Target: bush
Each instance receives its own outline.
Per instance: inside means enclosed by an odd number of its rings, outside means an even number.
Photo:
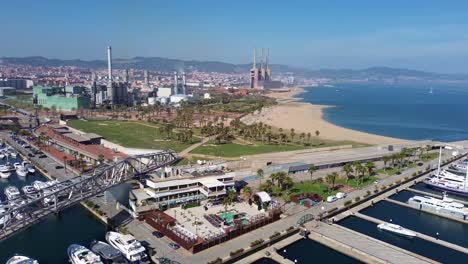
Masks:
[[[404,179],[407,180],[409,179],[409,176],[405,176]]]
[[[417,176],[417,173],[415,172],[413,173],[412,174],[413,177]]]
[[[221,264],[222,263],[222,259],[218,257],[219,258],[217,258],[214,260],[207,263],[208,264]]]
[[[294,230],[295,229],[294,226],[291,226],[287,228],[286,231],[289,231],[287,232]]]
[[[352,200],[348,200],[343,203],[345,204],[343,205],[348,206],[352,204]]]
[[[370,195],[372,193],[370,192],[372,191],[368,190],[366,191],[367,195]]]
[[[263,243],[264,241],[263,239],[260,239],[256,240],[252,242],[251,242],[250,246],[253,247],[254,247]]]
[[[401,180],[398,180],[394,183],[396,184],[400,184],[401,182]]]
[[[236,256],[242,253],[243,251],[244,253],[244,249],[242,248],[239,249],[235,251],[231,251],[230,254],[231,257]]]
[[[269,237],[270,239],[271,240],[272,240],[280,236],[280,233],[278,232],[276,232]]]
[[[385,185],[382,185],[381,188],[382,192],[383,191],[387,188]]]
[[[355,202],[357,202],[361,200],[361,198],[359,196],[355,198]]]
[[[377,193],[378,191],[378,189],[374,189],[374,193]]]
[[[329,214],[332,213],[338,209],[339,208],[333,207],[335,208],[332,208],[329,210],[328,211]]]

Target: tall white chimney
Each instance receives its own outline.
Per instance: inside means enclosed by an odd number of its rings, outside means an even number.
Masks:
[[[178,87],[178,74],[176,70],[174,73],[174,94],[179,94]]]
[[[111,46],[108,46],[107,50],[108,60],[108,78],[109,82],[112,82],[112,50]]]
[[[184,71],[182,74],[182,92],[185,96],[186,92],[186,74]]]

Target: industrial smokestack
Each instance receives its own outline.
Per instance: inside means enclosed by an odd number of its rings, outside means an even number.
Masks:
[[[108,46],[107,50],[108,60],[108,78],[109,82],[112,82],[112,50],[111,46]]]
[[[186,92],[186,74],[184,71],[182,74],[182,92],[185,96]]]
[[[253,52],[253,64],[252,69],[256,69],[256,50],[254,47]]]
[[[178,90],[178,74],[176,70],[174,73],[174,94],[178,94],[179,93]]]

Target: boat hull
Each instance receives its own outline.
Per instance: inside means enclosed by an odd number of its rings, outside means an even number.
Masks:
[[[430,181],[425,181],[425,184],[429,187],[436,190],[445,191],[450,193],[457,194],[463,196],[467,196],[468,198],[468,189],[463,190],[463,189],[452,188],[447,186],[442,186],[434,183],[428,182]]]

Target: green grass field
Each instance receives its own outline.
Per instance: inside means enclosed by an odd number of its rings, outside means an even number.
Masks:
[[[233,143],[219,144],[215,144],[211,141],[199,147],[191,152],[193,154],[198,154],[214,156],[225,157],[238,157],[246,155],[251,155],[267,153],[289,151],[317,148],[322,147],[326,147],[342,145],[347,144],[347,142],[324,142],[324,143],[311,146],[307,146],[295,144],[270,144],[258,142],[253,142],[256,144],[250,145],[239,144]]]
[[[89,133],[95,133],[104,137],[105,139],[125,147],[148,149],[171,149],[175,151],[180,151],[197,142],[198,138],[194,138],[191,144],[182,143],[175,140],[166,140],[166,135],[161,135],[157,125],[144,122],[120,121],[94,121],[72,120],[67,122],[67,125],[76,129]]]

